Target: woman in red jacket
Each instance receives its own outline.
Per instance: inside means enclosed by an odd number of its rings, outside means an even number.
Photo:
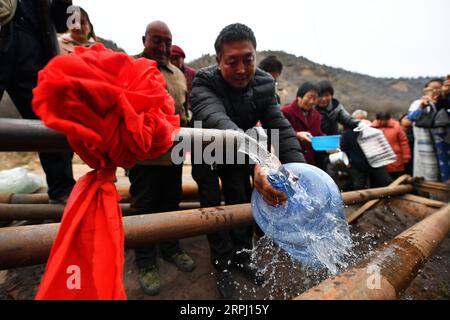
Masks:
[[[297,90],[297,98],[292,103],[282,107],[282,111],[284,115],[288,120],[292,126],[301,145],[303,154],[307,162],[312,165],[316,165],[314,154],[311,144],[310,136],[320,136],[324,135],[321,130],[321,115],[314,107],[316,104],[318,96],[319,88],[316,84],[310,82],[306,82]]]
[[[411,158],[411,152],[407,137],[399,122],[391,118],[390,114],[387,112],[379,112],[376,116],[376,120],[372,122],[372,127],[382,130],[386,138],[391,146],[397,157],[397,161],[393,163],[386,166],[386,169],[393,179],[395,179],[405,173],[405,167],[408,162]]]

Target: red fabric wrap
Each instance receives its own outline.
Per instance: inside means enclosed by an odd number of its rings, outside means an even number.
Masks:
[[[137,160],[156,158],[169,150],[173,142],[172,136],[179,127],[179,116],[174,115],[174,101],[166,90],[164,77],[157,69],[156,62],[146,59],[134,59],[122,53],[115,53],[99,44],[88,48],[77,47],[74,54],[54,58],[39,74],[38,86],[34,90],[33,109],[48,127],[65,134],[71,147],[93,170],[79,179],[72,192],[66,206],[60,228],[52,248],[45,272],[36,299],[126,299],[123,283],[124,240],[121,210],[118,204],[119,196],[114,184],[116,167],[132,167]]]

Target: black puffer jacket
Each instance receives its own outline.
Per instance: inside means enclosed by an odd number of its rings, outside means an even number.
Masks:
[[[72,5],[72,0],[26,0],[23,5],[20,1],[12,21],[3,27],[0,31],[0,51],[6,51],[9,47],[16,26],[21,18],[22,14],[25,14],[31,16],[31,23],[28,27],[32,29],[31,31],[39,37],[44,50],[45,59],[49,60],[53,57],[59,54],[59,48],[56,35],[56,32],[62,33],[67,30],[66,24],[69,17],[67,13],[68,7]],[[21,6],[26,6],[26,12],[24,13]]]
[[[327,135],[335,135],[339,134],[338,123],[342,124],[345,129],[352,129],[357,126],[359,121],[352,118],[351,116],[337,99],[333,99],[328,106],[324,108],[322,107],[316,106],[316,110],[320,113],[322,117],[321,122],[321,131]]]
[[[217,65],[209,67],[199,70],[193,82],[191,97],[194,121],[202,121],[202,128],[229,129],[236,130],[241,129],[245,131],[255,126],[259,120],[265,129],[279,129],[280,139],[279,146],[281,163],[304,162],[299,143],[291,126],[282,113],[276,101],[274,81],[268,74],[257,68],[254,78],[244,92],[235,90],[227,84],[221,75]]]

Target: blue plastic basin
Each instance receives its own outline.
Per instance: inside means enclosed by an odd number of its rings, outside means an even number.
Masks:
[[[331,136],[323,136],[311,137],[312,142],[312,146],[314,150],[319,151],[335,150],[339,148],[340,144],[340,135],[333,135]]]

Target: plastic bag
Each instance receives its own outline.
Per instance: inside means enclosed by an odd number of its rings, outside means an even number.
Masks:
[[[13,169],[0,171],[0,192],[5,193],[10,193],[23,194],[36,192],[43,184],[43,179],[39,176],[35,174],[31,173],[24,167],[18,167]]]
[[[308,266],[325,266],[333,273],[337,272],[339,268],[347,265],[344,259],[352,245],[347,221],[343,211],[343,203],[341,195],[337,186],[330,176],[317,167],[302,163],[292,163],[283,165],[278,171],[269,172],[268,179],[274,187],[286,193],[288,200],[286,207],[281,206],[275,207],[267,204],[262,198],[256,189],[252,193],[252,209],[255,220],[266,235],[295,259]]]
[[[385,166],[392,163],[396,162],[397,157],[389,143],[381,130],[371,127],[369,124],[361,123],[358,127],[353,130],[356,132],[360,132],[358,136],[357,141],[368,161],[370,166],[373,168],[377,168]]]

